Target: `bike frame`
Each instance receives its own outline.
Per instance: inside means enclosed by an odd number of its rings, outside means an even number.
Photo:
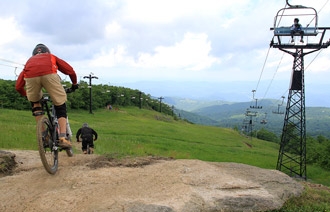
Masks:
[[[51,126],[49,126],[53,142],[53,150],[57,150],[58,148],[58,133],[59,128],[58,125],[58,121],[56,115],[55,109],[53,103],[51,107],[49,107],[48,102],[50,100],[48,96],[45,96],[41,101],[42,107],[47,114],[47,116],[51,124]]]

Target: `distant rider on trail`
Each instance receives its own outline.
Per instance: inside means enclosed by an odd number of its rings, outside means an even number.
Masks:
[[[96,141],[98,137],[98,135],[96,132],[96,131],[89,127],[87,123],[84,123],[81,128],[77,131],[76,136],[77,142],[80,142],[79,137],[81,137],[82,141],[82,150],[84,154],[87,154],[87,145],[88,143],[90,148],[89,148],[91,153],[93,153],[94,149],[94,145],[93,141]],[[93,137],[94,134],[94,139]]]

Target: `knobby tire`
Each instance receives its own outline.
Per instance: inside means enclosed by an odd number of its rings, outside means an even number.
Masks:
[[[64,150],[66,151],[68,157],[72,157],[74,153],[73,152],[73,148],[71,147]],[[70,138],[70,141],[72,144],[71,140]]]
[[[58,149],[53,147],[54,144],[52,134],[50,130],[51,130],[51,124],[48,118],[44,116],[38,121],[37,126],[37,138],[39,154],[43,165],[46,171],[50,174],[54,174],[57,172],[58,166]]]

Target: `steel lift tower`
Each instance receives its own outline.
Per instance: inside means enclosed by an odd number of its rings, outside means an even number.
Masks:
[[[293,63],[291,81],[289,87],[289,91],[283,127],[277,165],[277,169],[287,174],[292,177],[298,177],[307,180],[306,165],[306,129],[305,106],[304,62],[304,56],[317,51],[321,49],[326,48],[330,45],[330,41],[323,42],[326,30],[330,29],[329,27],[318,27],[318,18],[316,10],[314,8],[297,5],[290,5],[287,0],[286,1],[287,7],[279,10],[274,19],[274,27],[269,28],[274,31],[274,36],[270,44],[271,47],[280,49],[280,50],[293,56]],[[307,24],[307,27],[302,27],[303,35],[303,42],[301,42],[301,35],[299,31],[291,34],[291,26],[295,18],[302,20]],[[285,24],[289,27],[279,27],[280,24]],[[284,39],[288,41],[285,44]],[[291,35],[294,38],[292,41]],[[286,19],[290,21],[285,21]]]

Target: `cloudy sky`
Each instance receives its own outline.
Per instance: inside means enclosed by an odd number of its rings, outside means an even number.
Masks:
[[[256,89],[255,98],[280,98],[288,89],[291,76],[293,57],[269,46],[274,33],[269,28],[273,27],[275,14],[285,6],[285,0],[233,0],[229,1],[217,0],[69,0],[0,0],[0,78],[15,80],[36,44],[43,43],[49,47],[52,53],[65,60],[73,66],[80,80],[91,73],[99,78],[92,83],[130,87],[155,96],[173,96],[199,98],[207,97],[233,101],[244,101],[252,98],[252,90]],[[306,102],[308,99],[307,90],[313,90],[312,96],[330,100],[330,96],[325,90],[329,84],[330,68],[330,49],[325,49],[305,57]],[[330,0],[290,0],[290,4],[314,7],[318,13],[318,27],[330,27]],[[312,17],[301,16],[301,23],[306,22],[313,24]],[[292,24],[292,17],[285,17],[281,24]],[[327,41],[330,36],[330,29],[325,38]]]

